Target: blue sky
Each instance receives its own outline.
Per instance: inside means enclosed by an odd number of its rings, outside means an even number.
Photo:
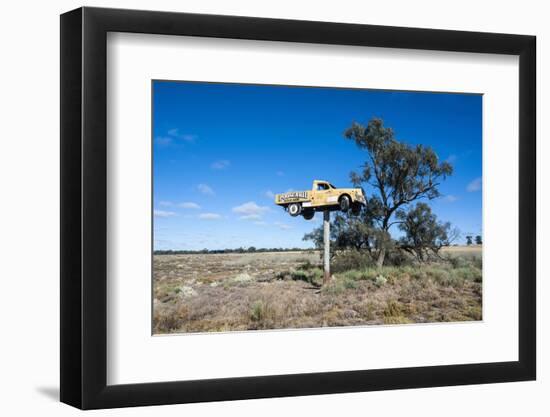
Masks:
[[[273,203],[273,194],[293,190],[309,189],[314,179],[328,180],[338,187],[350,187],[349,173],[365,162],[367,154],[343,137],[343,131],[354,121],[366,124],[374,116],[383,118],[386,125],[392,127],[400,141],[431,146],[441,159],[450,161],[456,171],[439,187],[444,196],[430,204],[440,220],[449,221],[464,233],[481,234],[482,202],[481,186],[482,164],[482,97],[478,95],[371,90],[153,81],[153,164],[154,249],[190,250],[247,247],[310,247],[311,243],[302,241],[303,235],[321,224],[321,214],[317,213],[312,221],[291,217]],[[374,191],[366,186],[367,195]]]

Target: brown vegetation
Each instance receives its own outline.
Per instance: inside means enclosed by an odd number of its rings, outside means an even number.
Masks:
[[[481,247],[473,248],[448,248],[445,261],[422,265],[370,267],[335,272],[330,284],[321,288],[322,274],[318,253],[314,252],[160,255],[154,255],[153,316],[154,333],[201,332],[362,325],[419,323],[482,320],[481,297],[482,288],[481,259]]]

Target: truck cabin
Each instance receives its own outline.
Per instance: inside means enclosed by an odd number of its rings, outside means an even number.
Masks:
[[[315,191],[325,191],[330,189],[334,189],[337,187],[335,187],[331,184],[329,182],[323,181],[315,181],[314,180],[312,189]]]

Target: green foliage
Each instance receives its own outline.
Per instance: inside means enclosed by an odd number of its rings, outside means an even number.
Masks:
[[[387,279],[382,275],[378,275],[375,280],[374,282],[377,287],[380,287],[387,283]]]
[[[399,228],[405,235],[399,239],[400,248],[412,254],[421,262],[428,261],[433,255],[437,257],[440,250],[443,246],[449,246],[451,241],[458,235],[457,231],[452,232],[450,223],[443,223],[438,221],[436,216],[428,205],[424,203],[418,203],[407,211],[403,210],[399,210],[396,214],[397,219],[400,221]]]
[[[354,249],[340,251],[335,255],[331,263],[332,272],[336,273],[350,270],[363,269],[369,267],[374,266],[374,262],[368,251],[362,251]]]
[[[355,277],[349,276],[344,274],[338,277],[327,285],[323,286],[321,290],[323,294],[328,295],[338,295],[342,293],[347,290],[354,290],[360,287],[358,281]]]
[[[261,328],[268,327],[273,321],[276,317],[276,314],[272,306],[270,306],[266,301],[260,300],[256,300],[252,305],[250,309],[249,316],[250,320],[255,323],[255,328]]]
[[[312,264],[309,260],[306,260],[305,262],[301,264],[298,268],[299,270],[308,271],[314,268],[316,268],[316,266]]]
[[[354,289],[358,288],[358,285],[356,280],[352,279],[344,279],[342,282],[345,289]]]
[[[265,306],[263,302],[258,300],[253,303],[251,308],[250,315],[251,320],[256,321],[261,321],[265,316]]]
[[[447,162],[439,162],[438,158],[432,148],[421,145],[411,146],[396,139],[392,128],[385,127],[382,119],[374,118],[369,121],[367,126],[355,123],[345,131],[344,136],[348,139],[354,141],[359,148],[366,151],[369,157],[359,173],[353,172],[351,176],[353,182],[357,185],[365,182],[379,191],[379,207],[385,209],[395,209],[402,205],[416,200],[421,197],[432,199],[440,196],[438,189],[439,181],[452,173],[452,166]],[[388,213],[379,212],[381,218],[388,217]]]
[[[337,282],[332,282],[327,285],[324,285],[321,290],[322,294],[327,295],[338,295],[344,292],[345,288],[342,282],[343,281],[335,281]]]
[[[331,226],[331,258],[338,251],[352,249],[363,251],[364,256],[376,261],[377,266],[383,266],[387,254],[392,256],[399,247],[389,233],[393,217],[410,203],[422,198],[430,200],[440,196],[439,188],[440,182],[453,173],[453,167],[446,161],[441,162],[432,148],[421,145],[412,146],[397,140],[393,129],[386,127],[380,118],[372,118],[366,126],[354,122],[344,133],[345,138],[352,141],[368,155],[360,171],[355,171],[350,174],[352,183],[356,186],[368,185],[374,192],[368,196],[365,208],[357,218],[349,214],[340,214],[336,215]],[[449,227],[435,222],[438,229],[435,237],[430,240],[434,249],[434,239],[437,244],[449,241]],[[310,240],[320,249],[323,244],[323,231],[321,226],[305,236],[303,240]],[[403,264],[406,259],[394,257],[385,261]],[[425,238],[418,245],[425,245]]]
[[[315,286],[320,286],[320,282],[319,282],[322,278],[323,272],[318,268],[314,269],[310,269],[308,272],[298,270],[291,273],[291,278],[296,281],[299,280],[303,281]]]
[[[319,287],[323,277],[323,273],[321,269],[312,265],[304,264],[298,270],[284,271],[280,272],[276,274],[275,279],[279,280],[283,280],[288,279],[296,281],[303,281],[315,286]]]
[[[338,213],[334,215],[331,223],[330,238],[330,252],[331,258],[334,258],[339,251],[353,250],[361,253],[363,257],[372,257],[372,249],[375,245],[377,232],[373,224],[366,211],[362,211],[357,217],[349,212],[345,213]],[[324,244],[323,239],[323,225],[304,235],[303,240],[312,242],[317,249],[322,249]]]

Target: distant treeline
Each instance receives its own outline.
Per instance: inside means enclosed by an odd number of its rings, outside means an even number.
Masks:
[[[219,254],[242,253],[253,253],[276,252],[306,251],[307,252],[316,250],[315,249],[291,248],[257,248],[253,246],[244,249],[243,247],[232,249],[213,249],[191,250],[155,250],[154,253],[156,255],[168,255],[191,254]]]

